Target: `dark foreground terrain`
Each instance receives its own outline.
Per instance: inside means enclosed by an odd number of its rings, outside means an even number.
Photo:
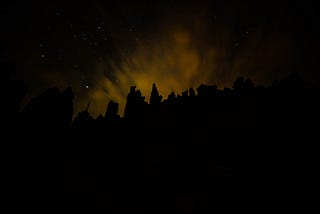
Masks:
[[[120,117],[118,113],[118,104],[111,101],[104,115],[94,118],[90,114],[90,109],[74,114],[73,109],[73,93],[71,88],[60,91],[56,88],[51,88],[32,100],[21,110],[20,103],[28,88],[20,81],[8,80],[3,86],[5,104],[3,112],[3,130],[2,139],[4,163],[3,173],[6,202],[12,211],[17,209],[46,212],[83,211],[96,214],[98,210],[107,213],[180,213],[249,212],[303,210],[309,209],[316,187],[317,166],[319,125],[319,89],[306,83],[297,75],[292,75],[267,86],[255,86],[249,79],[239,78],[235,80],[233,88],[220,90],[215,86],[201,85],[195,90],[191,88],[179,95],[173,93],[163,99],[154,84],[151,97],[148,102],[137,88],[132,87],[128,95],[124,116]]]

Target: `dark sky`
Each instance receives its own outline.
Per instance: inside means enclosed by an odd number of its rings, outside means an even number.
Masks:
[[[307,80],[319,83],[319,16],[316,1],[269,1],[265,0],[255,1],[157,1],[153,0],[135,1],[116,0],[112,1],[97,0],[83,1],[12,1],[1,2],[1,61],[14,61],[16,68],[15,77],[25,80],[29,88],[29,97],[39,94],[49,87],[56,86],[62,89],[71,85],[76,95],[75,100],[76,111],[84,109],[89,100],[92,100],[92,115],[103,114],[108,101],[112,99],[120,103],[122,110],[126,95],[131,85],[137,85],[148,99],[152,84],[156,83],[160,91],[165,97],[172,89],[179,93],[190,86],[195,88],[201,83],[216,84],[220,87],[230,87],[233,80],[239,75],[243,75],[260,84],[268,84],[273,80],[284,76],[293,71],[298,72]]]

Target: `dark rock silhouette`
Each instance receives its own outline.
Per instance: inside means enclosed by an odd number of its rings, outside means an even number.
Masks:
[[[109,120],[113,121],[119,118],[121,116],[119,115],[118,114],[118,110],[119,104],[114,102],[111,100],[108,104],[107,110],[105,114],[105,118]]]
[[[159,105],[162,99],[162,96],[160,96],[156,87],[155,83],[153,83],[152,88],[150,99],[150,104],[153,105]]]
[[[72,121],[73,111],[73,100],[74,96],[71,88],[67,88],[66,90],[61,93],[58,88],[50,88],[45,92],[37,97],[33,98],[25,107],[22,112],[27,123],[36,127],[37,128],[43,128],[48,127],[57,129],[62,128],[66,128],[70,126]]]
[[[110,101],[104,116],[95,118],[90,115],[89,103],[87,109],[76,114],[72,121],[74,93],[70,87],[61,92],[56,88],[51,88],[29,102],[21,111],[17,110],[26,89],[20,82],[16,84],[16,89],[11,95],[9,105],[14,107],[10,114],[14,119],[10,131],[14,133],[10,138],[14,143],[14,153],[10,153],[10,159],[14,159],[10,165],[12,180],[18,185],[15,191],[21,191],[32,200],[40,200],[47,206],[52,206],[91,211],[99,209],[113,213],[137,212],[142,213],[197,213],[248,210],[255,204],[261,208],[275,209],[282,205],[267,200],[270,194],[275,201],[281,201],[285,197],[293,203],[301,200],[303,186],[308,185],[312,188],[315,171],[316,143],[319,118],[319,88],[304,82],[297,74],[276,81],[270,86],[257,86],[248,79],[240,77],[235,80],[232,88],[219,89],[215,86],[201,84],[196,90],[190,88],[177,95],[173,92],[165,100],[160,95],[154,83],[149,103],[145,102],[145,98],[135,86],[131,87],[127,99],[124,116],[119,116],[117,103]],[[24,140],[17,140],[23,134]],[[293,189],[289,181],[295,183]]]
[[[74,113],[73,104],[74,95],[71,86],[63,91],[61,96],[62,101],[61,106],[61,117],[62,123],[63,123],[65,128],[71,125],[72,124],[73,114]]]
[[[130,89],[130,91],[127,97],[127,101],[126,103],[124,115],[125,118],[136,118],[142,116],[142,114],[143,114],[147,104],[144,100],[145,100],[145,97],[142,96],[140,90],[136,90],[136,87],[134,86],[133,85]]]

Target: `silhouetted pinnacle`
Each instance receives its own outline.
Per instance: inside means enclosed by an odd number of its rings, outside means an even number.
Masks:
[[[150,98],[150,104],[152,105],[156,105],[160,103],[163,97],[159,95],[159,93],[156,87],[155,83],[153,83],[152,88],[152,90]]]

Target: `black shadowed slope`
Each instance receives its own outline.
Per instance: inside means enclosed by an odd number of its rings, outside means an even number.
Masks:
[[[149,104],[134,85],[128,94],[124,117],[119,116],[117,103],[110,101],[104,116],[93,118],[87,109],[77,114],[72,122],[73,110],[73,89],[68,88],[62,92],[56,88],[49,89],[41,95],[34,98],[19,112],[19,104],[26,90],[24,83],[7,79],[6,85],[14,88],[5,98],[8,102],[4,121],[7,125],[2,140],[9,147],[7,160],[9,197],[27,209],[40,209],[45,211],[54,209],[87,210],[93,212],[97,209],[112,213],[207,213],[231,211],[259,211],[294,208],[301,202],[305,189],[312,188],[315,171],[315,149],[319,118],[319,89],[306,83],[297,75],[292,75],[267,87],[254,85],[250,80],[241,77],[235,80],[232,89],[219,89],[215,86],[201,85],[195,90],[191,88],[179,95],[172,92],[165,100],[159,93],[154,83]]]

